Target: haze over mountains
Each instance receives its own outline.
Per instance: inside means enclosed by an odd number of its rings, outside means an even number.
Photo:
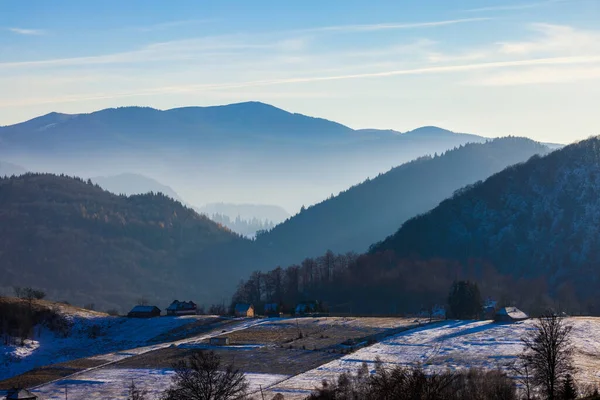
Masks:
[[[429,210],[462,187],[484,179],[506,167],[550,151],[549,147],[524,138],[509,137],[492,140],[475,135],[454,133],[437,127],[425,127],[404,133],[380,130],[354,130],[331,121],[294,114],[260,103],[243,103],[216,107],[192,107],[162,111],[149,108],[128,107],[78,115],[51,114],[20,124],[0,128],[0,159],[18,160],[32,170],[94,177],[90,182],[51,174],[30,174],[0,181],[0,214],[4,244],[0,258],[7,271],[0,279],[0,289],[18,285],[33,285],[46,289],[52,297],[64,294],[66,300],[125,308],[141,296],[167,302],[170,297],[187,297],[206,303],[229,299],[240,279],[255,271],[298,262],[331,250],[342,253],[364,251],[398,229],[404,221]],[[291,218],[280,205],[291,205],[290,210],[319,201]],[[275,222],[283,222],[251,241],[231,231],[251,237],[257,229],[270,229]],[[211,215],[220,225],[199,214]],[[192,211],[191,203],[202,206]]]
[[[507,137],[486,142],[468,144],[436,156],[426,156],[394,168],[387,172],[350,188],[336,196],[310,207],[257,238],[258,243],[271,247],[288,257],[278,261],[284,264],[299,262],[305,257],[312,257],[323,254],[327,249],[341,254],[348,251],[365,252],[371,244],[395,232],[402,223],[412,217],[429,210],[460,188],[486,178],[510,165],[525,161],[535,154],[544,154],[551,151],[545,146],[526,138]]]
[[[161,193],[183,203],[184,202],[172,188],[153,179],[140,174],[126,173],[110,176],[104,176],[89,178],[95,183],[102,187],[104,189],[116,194],[132,195],[150,193],[148,192]]]
[[[6,162],[2,161],[0,161],[0,177],[5,176],[9,176],[22,174],[26,172],[27,172],[27,170],[21,166]]]
[[[328,120],[291,113],[263,103],[250,102],[213,107],[187,107],[163,111],[150,108],[134,107],[113,108],[86,114],[72,115],[53,113],[11,126],[0,127],[0,159],[27,165],[30,170],[67,174],[85,177],[118,175],[124,172],[143,174],[167,185],[192,205],[222,202],[262,204],[277,204],[295,213],[303,205],[313,204],[352,185],[424,154],[439,153],[468,142],[482,142],[487,139],[476,135],[460,134],[433,127],[424,127],[402,134],[389,130],[355,130]]]

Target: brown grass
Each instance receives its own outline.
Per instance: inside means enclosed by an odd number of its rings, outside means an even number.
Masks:
[[[27,387],[27,388],[39,385],[79,372],[86,369],[95,367],[104,363],[102,360],[81,359],[65,362],[34,369],[18,376],[7,379],[0,382],[0,390],[7,390],[13,387]]]

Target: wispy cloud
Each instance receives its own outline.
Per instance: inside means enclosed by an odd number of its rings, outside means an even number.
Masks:
[[[566,2],[571,0],[547,0],[549,1],[534,2],[528,3],[514,4],[510,4],[494,6],[490,6],[463,10],[463,12],[482,12],[505,11],[514,11],[541,7],[548,6],[553,4]]]
[[[29,29],[14,27],[9,27],[4,29],[6,30],[13,33],[21,35],[44,35],[46,32],[44,30],[36,29]]]
[[[264,50],[268,49],[291,52],[303,50],[312,35],[334,33],[351,33],[370,32],[388,30],[414,29],[449,25],[489,20],[489,18],[470,18],[466,19],[447,20],[413,23],[392,23],[330,26],[293,30],[247,34],[234,34],[215,36],[211,36],[154,43],[135,50],[110,54],[81,57],[28,61],[17,61],[0,63],[0,69],[13,68],[19,68],[96,65],[118,64],[169,60],[173,61],[193,59],[211,55],[205,53],[211,51],[215,53],[227,51],[238,52],[248,50]],[[421,43],[432,43],[422,38]],[[176,20],[173,24],[180,23]]]
[[[538,67],[523,69],[516,71],[505,71],[490,75],[469,80],[465,84],[477,86],[516,86],[542,84],[571,83],[600,78],[600,66],[592,66],[583,68],[576,66],[561,66],[552,68],[544,67]]]
[[[312,32],[316,33],[321,32],[336,32],[341,33],[364,32],[388,30],[415,29],[451,25],[475,22],[478,22],[490,20],[490,18],[467,18],[463,19],[459,19],[411,23],[383,23],[373,24],[351,25],[344,25],[319,27],[296,30],[299,32]]]
[[[162,22],[144,26],[135,26],[127,29],[135,30],[142,32],[146,32],[171,29],[184,26],[195,25],[217,21],[214,19],[190,19],[188,20],[182,20],[170,21]]]
[[[591,64],[600,64],[600,54],[599,56],[575,57],[563,57],[543,58],[513,61],[505,61],[416,68],[351,74],[299,77],[213,84],[193,84],[164,86],[125,92],[99,93],[80,95],[31,99],[26,99],[20,102],[11,101],[6,103],[0,103],[0,107],[8,107],[56,103],[63,103],[107,99],[112,99],[171,94],[209,92],[223,90],[307,83],[348,80],[369,79],[408,75],[440,74],[473,71],[496,70],[525,67],[569,66]],[[596,71],[599,67],[594,67]]]
[[[539,37],[531,40],[514,42],[500,42],[500,53],[511,55],[525,55],[545,53],[580,54],[600,53],[600,32],[580,30],[569,26],[538,23],[530,25],[531,29],[539,33]]]

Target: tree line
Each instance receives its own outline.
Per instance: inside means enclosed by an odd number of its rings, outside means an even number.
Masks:
[[[285,268],[278,267],[268,272],[255,271],[247,279],[240,282],[230,304],[251,303],[260,312],[265,303],[278,303],[283,312],[292,312],[297,303],[313,300],[323,303],[331,314],[378,315],[393,315],[414,314],[428,310],[437,305],[447,305],[449,288],[457,281],[468,280],[477,284],[482,296],[494,298],[502,306],[517,306],[532,315],[540,315],[550,307],[563,310],[574,301],[572,291],[553,293],[549,291],[549,283],[543,278],[528,279],[524,278],[515,279],[511,276],[499,273],[493,265],[482,260],[471,259],[466,262],[440,258],[423,259],[416,257],[399,257],[392,250],[383,252],[360,255],[354,253],[338,254],[328,251],[322,256],[315,258],[307,258],[299,264],[295,264]]]

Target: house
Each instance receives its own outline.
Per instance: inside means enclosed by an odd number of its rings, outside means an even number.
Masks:
[[[525,320],[529,318],[529,316],[517,308],[515,307],[505,307],[498,310],[495,315],[494,320],[495,322],[499,322],[506,323],[515,322]]]
[[[137,305],[129,312],[127,316],[131,318],[147,318],[156,317],[160,316],[161,312],[159,308],[155,306],[141,305]]]
[[[254,306],[250,304],[243,304],[239,303],[241,304],[236,304],[234,310],[235,316],[240,317],[254,317],[255,313],[254,312]]]
[[[322,307],[320,303],[317,301],[311,301],[307,302],[303,302],[298,304],[295,309],[295,315],[305,315],[314,314],[319,312],[322,311]]]
[[[209,343],[210,341],[210,345],[221,346],[225,346],[230,344],[230,340],[229,337],[211,337]]]
[[[190,301],[189,302],[183,301],[174,300],[169,306],[166,310],[168,315],[197,315],[197,306],[194,302]]]
[[[20,389],[14,388],[8,390],[6,398],[8,400],[17,400],[15,399],[24,400],[39,400],[40,398],[32,393],[25,389]]]
[[[264,315],[265,315],[269,317],[277,317],[281,316],[280,308],[278,304],[276,303],[266,303],[264,307]]]

